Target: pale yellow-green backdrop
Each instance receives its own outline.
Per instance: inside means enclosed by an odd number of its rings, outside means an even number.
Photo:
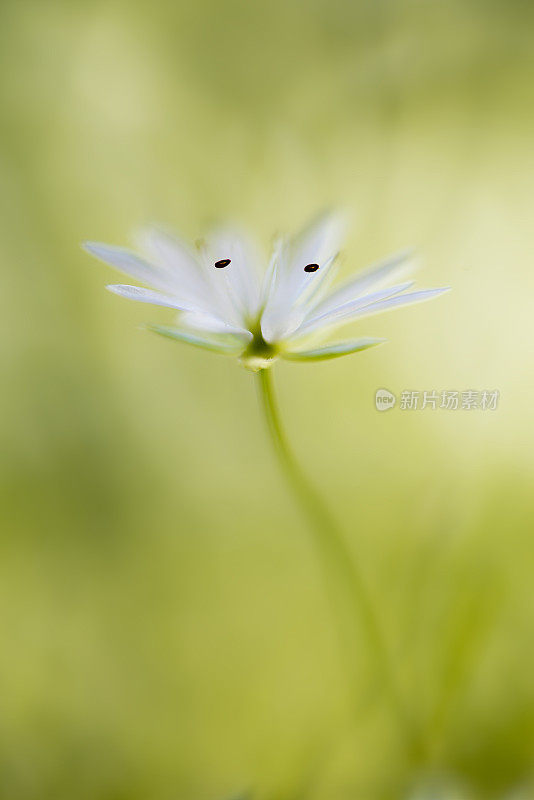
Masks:
[[[534,754],[533,352],[533,8],[531,2],[478,0],[313,0],[45,1],[2,0],[0,7],[1,520],[0,579],[0,798],[12,800],[223,800],[248,792],[260,800],[345,800],[528,797]],[[405,699],[424,734],[424,755],[413,759],[397,721],[376,690],[363,638],[357,645],[357,673],[347,677],[309,533],[279,473],[260,417],[253,377],[232,360],[185,348],[138,329],[142,321],[171,321],[172,312],[126,302],[103,290],[117,276],[79,249],[84,238],[126,244],[137,226],[159,220],[196,239],[214,219],[236,219],[256,231],[266,249],[277,230],[292,230],[332,203],[349,207],[353,219],[343,261],[343,274],[409,245],[419,248],[421,286],[453,285],[453,292],[431,303],[363,321],[352,332],[390,339],[382,348],[320,365],[277,364],[274,373],[284,417],[298,455],[341,523],[374,598]],[[392,390],[500,390],[497,411],[375,411],[374,391],[381,386]],[[362,701],[355,715],[349,701],[352,680]]]

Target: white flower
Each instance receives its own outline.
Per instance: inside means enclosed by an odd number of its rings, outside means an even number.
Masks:
[[[139,245],[145,256],[140,256],[126,249],[93,242],[84,243],[85,250],[151,288],[119,284],[107,286],[111,291],[134,300],[179,310],[177,327],[150,325],[150,329],[168,337],[218,352],[239,356],[243,364],[254,371],[270,366],[275,358],[303,361],[328,359],[359,351],[380,343],[383,339],[359,338],[324,345],[324,340],[333,329],[363,317],[404,305],[420,302],[442,294],[447,288],[410,291],[413,281],[394,282],[409,264],[411,252],[404,252],[383,261],[329,292],[343,231],[342,221],[338,215],[329,214],[321,217],[296,237],[277,241],[268,267],[262,270],[262,257],[246,235],[226,229],[216,230],[194,250],[168,233],[157,230],[146,231],[140,236]]]

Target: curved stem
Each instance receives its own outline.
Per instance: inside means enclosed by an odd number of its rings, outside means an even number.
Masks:
[[[283,469],[314,534],[329,593],[335,595],[342,604],[339,609],[338,622],[348,613],[352,625],[355,617],[359,619],[372,653],[375,668],[381,678],[382,686],[393,708],[404,724],[409,724],[391,669],[388,652],[372,605],[357,565],[327,506],[300,468],[289,446],[280,418],[274,393],[270,368],[257,372],[260,397],[273,443]],[[342,631],[344,644],[352,653],[354,648],[353,634],[347,641],[344,623]]]

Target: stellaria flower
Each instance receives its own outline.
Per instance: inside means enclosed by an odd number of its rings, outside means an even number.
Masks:
[[[344,226],[340,215],[328,214],[321,217],[293,239],[277,239],[268,267],[262,270],[262,259],[254,243],[243,233],[224,228],[217,230],[193,248],[166,232],[155,229],[144,231],[138,239],[143,256],[123,248],[94,242],[85,243],[85,250],[151,288],[121,284],[108,285],[108,289],[124,297],[146,303],[170,307],[179,311],[177,326],[147,325],[152,330],[170,338],[221,353],[238,356],[244,365],[254,371],[266,368],[278,357],[295,361],[309,361],[329,359],[364,350],[386,340],[375,338],[361,338],[325,343],[332,330],[363,317],[436,297],[448,288],[412,290],[413,281],[396,282],[410,264],[411,251],[406,251],[389,258],[362,272],[330,291]]]
[[[407,740],[416,745],[417,736],[397,686],[382,632],[353,553],[338,529],[337,520],[300,467],[291,450],[278,410],[270,366],[277,357],[301,362],[328,359],[367,349],[385,340],[366,338],[324,343],[332,330],[365,316],[426,300],[441,294],[446,288],[411,291],[413,281],[399,281],[409,262],[410,253],[405,252],[381,262],[330,291],[343,227],[338,215],[323,216],[294,238],[277,240],[268,266],[262,270],[262,260],[249,237],[226,229],[217,230],[195,249],[163,231],[151,230],[142,233],[139,243],[144,257],[123,248],[93,242],[84,244],[87,251],[151,288],[120,284],[107,286],[111,291],[131,299],[178,310],[178,326],[148,325],[150,329],[164,336],[217,352],[238,356],[246,367],[257,373],[256,380],[268,430],[283,473],[310,525],[331,597],[341,604],[339,616],[341,636],[350,635],[350,645],[344,652],[359,653],[346,626],[347,612],[359,616],[357,630],[364,635],[375,663],[373,672],[381,676],[385,695],[404,730]],[[360,662],[355,674],[350,664],[350,677],[360,672]]]

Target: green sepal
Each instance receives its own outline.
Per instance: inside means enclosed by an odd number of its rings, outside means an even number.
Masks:
[[[146,324],[142,327],[167,338],[177,341],[195,346],[215,353],[230,355],[237,355],[242,352],[245,346],[243,342],[230,334],[221,336],[220,338],[206,338],[185,330],[173,327],[149,324]]]
[[[362,339],[345,341],[308,350],[298,351],[284,351],[280,353],[281,357],[287,360],[298,361],[313,361],[328,360],[364,350],[382,343],[386,341],[385,339],[376,339],[364,338]]]

